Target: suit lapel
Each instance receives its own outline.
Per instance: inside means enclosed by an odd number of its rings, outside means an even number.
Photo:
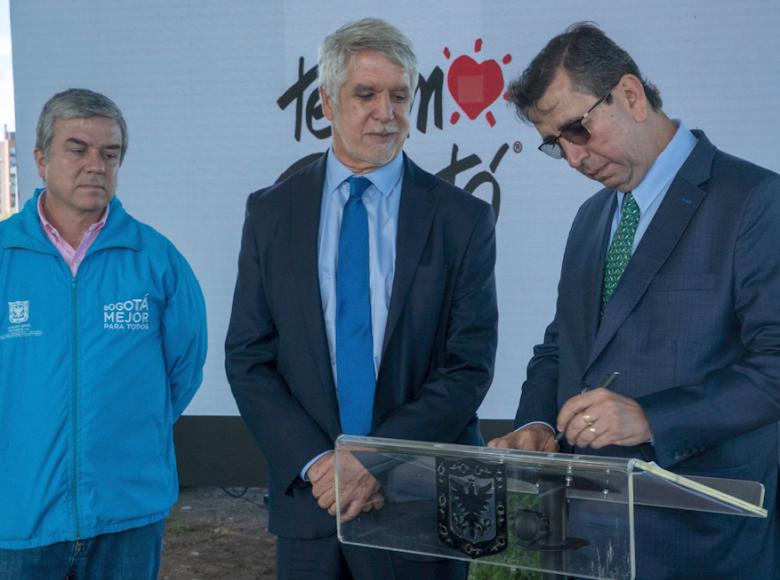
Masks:
[[[383,360],[390,339],[397,324],[426,243],[436,209],[436,198],[432,191],[435,181],[420,170],[404,154],[404,177],[401,195],[397,233],[395,269],[391,298],[383,342],[382,355]]]
[[[585,300],[584,321],[587,343],[591,344],[596,334],[599,324],[601,305],[601,298],[605,263],[605,259],[611,226],[611,220],[616,204],[615,197],[613,193],[603,205],[594,224],[594,231],[601,234],[591,237],[592,242],[584,247],[582,262],[584,270],[584,283],[583,288]]]
[[[328,417],[336,422],[331,426],[334,433],[338,433],[340,429],[338,421],[339,413],[331,365],[320,292],[318,261],[318,239],[323,185],[327,155],[323,155],[319,161],[309,167],[290,186],[290,200],[289,213],[291,222],[290,233],[290,249],[289,253],[291,269],[301,291],[296,295],[302,310],[305,327],[303,332],[308,338],[321,379],[321,384],[325,386],[325,396],[330,409],[330,413],[323,413],[323,417]]]
[[[675,248],[705,196],[707,192],[698,186],[708,178],[715,149],[703,134],[697,132],[699,142],[673,181],[665,197],[629,263],[606,309],[595,339],[587,366],[591,366],[644,295],[652,281]]]

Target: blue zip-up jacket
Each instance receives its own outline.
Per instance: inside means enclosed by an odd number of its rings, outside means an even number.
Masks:
[[[205,306],[199,284],[185,259],[165,237],[127,214],[116,197],[111,203],[107,223],[86,254],[75,277],[42,230],[37,211],[39,191],[18,214],[0,224],[0,548],[17,549],[31,548],[139,527],[163,519],[177,498],[178,485],[171,427],[200,386],[206,350]]]

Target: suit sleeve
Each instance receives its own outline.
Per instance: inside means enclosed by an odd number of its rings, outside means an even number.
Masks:
[[[554,319],[546,329],[542,343],[535,346],[533,350],[533,356],[527,367],[526,378],[522,386],[520,400],[514,422],[514,428],[517,429],[529,423],[542,422],[555,427],[559,408],[557,401],[557,395],[559,371],[559,340],[558,317],[557,311]],[[566,253],[572,245],[578,243],[573,232],[580,231],[579,225],[585,220],[583,216],[586,205],[582,204],[572,224],[568,237],[566,247]],[[563,269],[566,265],[562,265],[560,278],[563,279]],[[558,294],[560,302],[560,285],[559,281]],[[567,262],[564,255],[563,264]]]
[[[558,377],[558,339],[557,322],[554,320],[546,329],[543,343],[534,347],[534,355],[528,365],[526,379],[522,387],[521,398],[514,422],[514,428],[517,429],[529,423],[536,422],[542,422],[552,426],[556,425],[557,413],[557,404],[556,400]]]
[[[332,449],[332,442],[300,405],[277,369],[278,334],[265,292],[263,255],[260,249],[261,240],[274,235],[271,231],[262,232],[258,216],[252,214],[253,196],[249,198],[238,263],[238,274],[226,343],[226,372],[236,401],[244,421],[265,455],[268,462],[274,464],[276,473],[282,473],[286,481],[282,483],[289,494],[293,485],[299,482],[299,470],[311,459],[324,451]]]
[[[167,299],[163,317],[162,334],[167,376],[170,390],[173,418],[178,419],[195,394],[202,381],[202,372],[207,350],[207,333],[205,303],[199,283],[187,262],[176,250],[172,249],[173,257],[177,272],[175,289]]]
[[[657,462],[665,467],[675,464],[712,446],[780,420],[780,176],[772,175],[759,183],[748,197],[740,221],[740,227],[733,255],[733,300],[736,323],[734,333],[741,346],[742,355],[727,367],[710,372],[700,384],[681,386],[651,394],[637,399],[648,417],[653,433]]]
[[[472,420],[492,381],[496,347],[498,314],[494,271],[496,250],[494,214],[490,206],[484,205],[469,234],[469,240],[455,277],[452,304],[446,319],[444,355],[432,366],[426,382],[418,389],[418,396],[397,407],[383,418],[371,436],[436,441],[454,441]]]

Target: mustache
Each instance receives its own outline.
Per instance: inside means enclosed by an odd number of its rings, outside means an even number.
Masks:
[[[366,131],[365,134],[371,135],[374,134],[394,134],[399,132],[399,127],[395,125],[383,125],[382,127]]]

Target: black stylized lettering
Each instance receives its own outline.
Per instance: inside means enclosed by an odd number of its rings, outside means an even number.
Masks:
[[[441,68],[436,65],[427,79],[424,78],[422,74],[418,74],[418,84],[416,93],[420,96],[414,100],[418,103],[417,128],[422,134],[426,133],[429,108],[432,97],[434,112],[433,120],[434,124],[438,129],[442,129],[443,125],[442,100],[444,76]]]
[[[490,171],[486,170],[481,171],[471,177],[464,187],[465,191],[474,194],[479,187],[487,183],[492,186],[492,194],[490,198],[490,202],[494,210],[497,219],[499,214],[501,201],[501,192],[500,185],[494,175],[501,161],[509,148],[508,144],[504,143],[498,149],[489,166]],[[483,161],[475,153],[458,160],[459,146],[453,143],[449,165],[437,173],[437,176],[454,185],[458,175],[476,167]]]
[[[484,170],[473,176],[467,183],[464,189],[470,193],[474,194],[479,187],[487,183],[492,186],[491,204],[494,210],[496,220],[499,214],[501,201],[501,190],[500,185],[494,175],[501,161],[509,148],[508,144],[504,142],[499,148],[489,166],[490,171]]]
[[[472,154],[462,159],[458,160],[458,154],[459,148],[457,144],[453,144],[451,153],[450,162],[448,166],[439,171],[436,175],[451,184],[455,186],[455,179],[458,174],[469,170],[477,166],[481,163],[481,159],[476,154]]]
[[[292,85],[277,99],[277,104],[282,110],[286,109],[294,100],[296,102],[295,111],[295,129],[294,136],[296,141],[300,142],[303,116],[304,94],[307,88],[314,82],[317,77],[317,68],[316,65],[304,73],[304,58],[300,56],[298,70],[298,80]],[[308,115],[309,107],[307,107],[307,117]],[[310,108],[314,109],[314,105]]]
[[[317,130],[313,125],[313,121],[318,121],[324,118],[324,114],[319,100],[320,96],[319,90],[314,90],[308,97],[306,109],[306,125],[312,135],[316,138],[322,140],[330,138],[331,134],[331,126],[329,125]]]

